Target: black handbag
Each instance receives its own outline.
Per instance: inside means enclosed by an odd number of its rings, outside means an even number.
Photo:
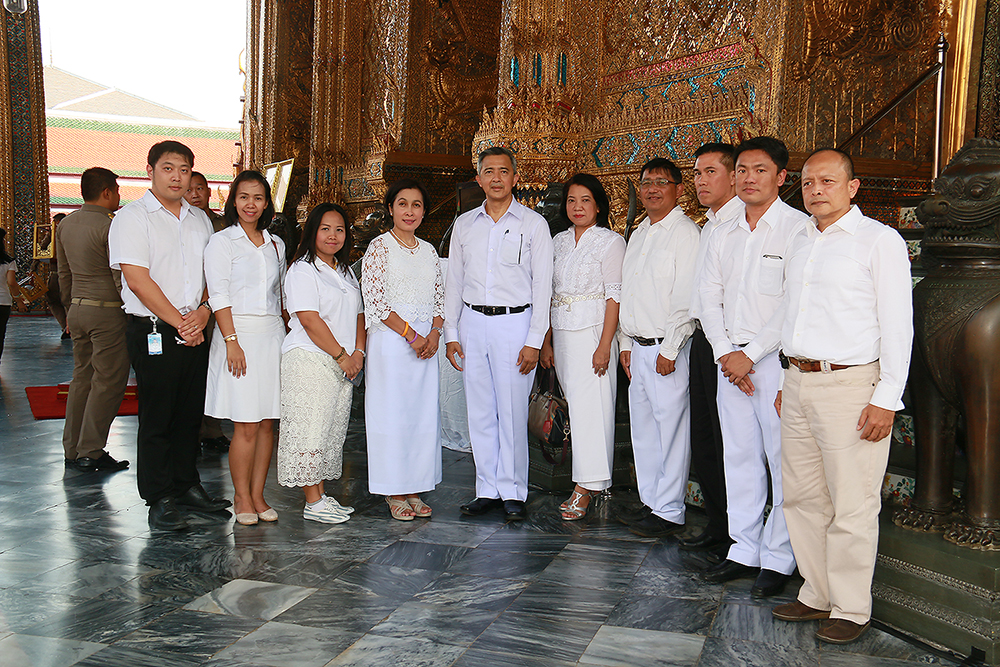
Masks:
[[[570,453],[571,437],[568,404],[558,384],[555,370],[538,367],[528,405],[528,433],[540,442],[543,456],[549,464],[560,465],[567,461]]]

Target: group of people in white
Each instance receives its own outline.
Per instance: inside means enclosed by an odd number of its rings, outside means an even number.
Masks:
[[[805,580],[797,601],[774,609],[775,617],[790,621],[824,620],[816,635],[831,642],[854,641],[868,625],[881,481],[888,458],[888,437],[906,378],[912,332],[908,257],[899,233],[863,216],[851,202],[859,186],[849,155],[830,149],[816,151],[802,167],[802,193],[810,218],[777,197],[787,175],[788,151],[776,138],[758,137],[738,145],[707,144],[696,152],[694,184],[709,219],[702,230],[677,204],[684,187],[681,170],[669,160],[655,157],[640,169],[639,193],[647,214],[627,241],[610,227],[610,201],[599,179],[580,172],[565,182],[559,212],[569,228],[552,238],[546,220],[513,198],[518,178],[516,157],[504,147],[488,148],[477,157],[478,177],[487,199],[455,221],[445,275],[433,246],[415,236],[430,204],[424,186],[408,178],[389,185],[384,200],[393,228],[370,242],[357,277],[348,264],[353,245],[351,217],[339,204],[320,204],[307,216],[293,261],[286,269],[284,243],[266,231],[275,211],[267,181],[258,171],[243,171],[232,184],[223,215],[228,226],[213,235],[206,214],[184,202],[195,157],[182,143],[162,142],[149,151],[150,192],[117,212],[109,233],[110,265],[121,269],[130,356],[139,386],[138,480],[154,528],[177,529],[187,525],[175,502],[207,510],[229,505],[202,490],[194,463],[201,412],[235,422],[229,457],[236,519],[242,525],[278,519],[263,495],[274,444],[274,420],[279,419],[277,481],[304,490],[303,518],[326,523],[346,522],[353,510],[325,493],[324,481],[339,478],[354,385],[364,382],[369,492],[384,496],[393,519],[430,518],[433,509],[421,498],[442,480],[437,353],[443,336],[448,361],[462,373],[476,473],[476,497],[460,509],[471,517],[501,508],[508,521],[525,519],[528,484],[527,403],[536,365],[555,368],[569,404],[575,489],[559,510],[565,521],[584,519],[596,494],[611,487],[618,363],[629,379],[630,425],[641,508],[617,516],[639,535],[661,537],[682,531],[691,452],[705,445],[691,438],[689,380],[692,337],[702,329],[718,371],[717,404],[724,444],[718,474],[725,479],[728,535],[707,534],[686,540],[689,548],[723,548],[719,562],[702,575],[710,582],[755,575],[755,597],[779,594],[797,565]],[[208,352],[201,343],[211,312],[217,326]]]

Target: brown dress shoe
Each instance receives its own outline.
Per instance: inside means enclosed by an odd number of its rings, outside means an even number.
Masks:
[[[828,619],[831,611],[818,610],[810,607],[796,600],[796,601],[778,606],[772,609],[772,616],[777,619],[790,622],[797,622]]]
[[[822,641],[833,644],[846,644],[856,640],[869,628],[870,622],[861,625],[845,619],[832,619],[821,627],[815,634],[816,638]]]

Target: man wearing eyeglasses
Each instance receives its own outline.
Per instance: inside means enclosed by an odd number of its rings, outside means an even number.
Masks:
[[[619,327],[620,361],[631,383],[629,389],[630,427],[641,507],[637,512],[621,513],[619,519],[630,526],[631,532],[648,537],[661,537],[681,531],[685,521],[685,497],[690,458],[689,365],[690,339],[695,327],[689,311],[699,243],[699,228],[676,203],[683,190],[680,170],[668,159],[654,157],[640,171],[640,195],[647,214],[629,239],[623,266],[623,285]]]

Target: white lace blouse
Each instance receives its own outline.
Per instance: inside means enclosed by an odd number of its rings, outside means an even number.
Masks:
[[[417,239],[419,245],[413,250],[404,249],[388,232],[372,240],[363,258],[361,284],[365,310],[366,326],[369,332],[388,329],[382,321],[393,311],[406,322],[430,321],[435,317],[444,317],[444,292],[442,275],[437,254],[431,243]]]
[[[623,237],[612,230],[594,225],[585,231],[577,244],[573,227],[554,237],[554,262],[551,324],[553,329],[568,330],[578,330],[603,324],[607,298],[620,303],[622,282],[622,265],[626,247]]]

